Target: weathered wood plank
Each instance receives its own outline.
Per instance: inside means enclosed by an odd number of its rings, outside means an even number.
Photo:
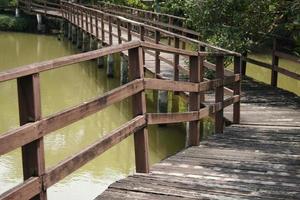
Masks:
[[[144,173],[148,173],[149,171],[149,155],[148,132],[147,128],[143,128],[135,133],[134,135],[135,153],[136,171],[139,172]],[[144,78],[143,55],[143,51],[142,47],[138,47],[140,48],[131,49],[128,51],[129,55],[129,71],[130,79],[132,80]],[[140,91],[140,92],[134,95],[133,95],[132,99],[133,107],[133,114],[134,116],[147,114],[146,113],[146,102],[145,93],[144,91]]]
[[[102,96],[94,99],[90,101],[66,110],[55,114],[45,118],[34,123],[30,123],[13,130],[7,132],[0,136],[0,156],[8,152],[37,139],[51,132],[66,126],[88,116],[124,99],[142,91],[144,88],[142,78],[131,82],[120,87],[112,90],[106,93]]]
[[[78,153],[70,157],[63,161],[53,168],[48,170],[47,171],[44,178],[44,187],[47,188],[54,184],[65,177],[81,167],[91,160],[95,158],[103,153],[107,150],[120,142],[126,138],[130,135],[144,128],[146,124],[145,116],[137,116],[117,129],[106,135],[102,138],[97,141],[93,144],[84,149]]]
[[[0,195],[0,200],[15,200],[26,199],[30,199],[34,197],[41,192],[42,188],[41,179],[38,177],[33,177],[26,180],[22,183],[4,193]]]
[[[28,76],[22,77],[17,79],[18,94],[19,114],[20,124],[21,126],[29,122],[33,122],[37,121],[41,119],[41,106],[40,87],[40,83],[39,74],[34,74]],[[45,171],[44,142],[42,136],[36,140],[32,141],[26,145],[22,146],[22,155],[23,175],[24,181],[34,176],[38,176],[39,177],[43,175]],[[39,194],[31,199],[36,200],[46,200],[47,198],[46,190],[41,190]]]

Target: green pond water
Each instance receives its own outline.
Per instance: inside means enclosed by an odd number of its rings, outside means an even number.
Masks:
[[[44,117],[62,110],[79,104],[119,86],[119,79],[107,79],[106,74],[106,69],[98,69],[95,62],[89,61],[41,73],[41,90],[42,112]],[[131,136],[53,186],[48,191],[48,199],[92,199],[102,192],[111,183],[133,173],[135,169],[133,136]],[[45,155],[47,168],[55,165],[69,156],[79,151],[104,135],[132,118],[131,111],[131,99],[129,98],[119,103],[115,104],[95,114],[69,126],[49,134],[45,138]],[[2,71],[27,64],[73,54],[78,52],[69,41],[58,41],[56,37],[52,36],[18,33],[8,33],[0,32],[0,71]],[[152,164],[182,149],[185,144],[185,127],[181,125],[169,125],[165,127],[149,126],[149,133],[150,163]],[[0,134],[17,127],[19,125],[16,80],[0,83]],[[21,150],[18,149],[7,154],[0,156],[0,194],[22,182]],[[147,92],[148,103],[147,107],[148,111],[155,111],[155,105],[150,103],[154,94]],[[186,106],[182,105],[180,109],[184,110]]]

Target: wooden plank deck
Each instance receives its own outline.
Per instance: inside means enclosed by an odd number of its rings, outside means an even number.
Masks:
[[[273,88],[265,84],[256,82],[250,79],[245,79],[242,84],[243,96],[241,106],[241,124],[227,127],[224,134],[211,136],[208,140],[201,142],[200,146],[188,148],[152,166],[150,174],[135,174],[110,185],[106,191],[96,198],[96,200],[113,199],[164,199],[168,200],[187,199],[268,199],[300,199],[300,98],[288,92]],[[225,111],[226,115],[230,113]]]

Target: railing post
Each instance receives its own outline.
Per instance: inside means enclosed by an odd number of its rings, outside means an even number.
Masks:
[[[220,86],[216,87],[215,94],[215,102],[216,104],[215,109],[216,107],[215,116],[215,133],[223,133],[223,123],[224,125],[223,115],[224,111],[223,110],[224,90],[223,84]],[[224,56],[217,56],[216,59],[216,79],[220,79],[223,80],[224,78]],[[219,107],[220,105],[221,107],[221,108]],[[221,109],[218,109],[219,108]]]
[[[90,34],[92,38],[94,32],[93,28],[94,30],[93,25],[93,19],[92,14],[93,13],[89,12],[90,18]]]
[[[200,66],[201,70],[200,68],[201,73],[200,82],[204,81],[204,65],[205,57],[200,57]],[[204,52],[206,51],[206,47],[202,45],[199,45],[198,50]],[[205,101],[205,93],[201,93],[200,96],[201,102]]]
[[[277,45],[277,41],[275,37],[273,40],[272,58],[272,64],[271,85],[275,87],[277,87],[278,78],[278,74],[277,70],[279,62],[279,60],[278,56],[276,56]]]
[[[200,137],[200,133],[199,120],[195,120],[197,121],[193,121],[189,122],[189,130],[188,145],[191,146],[197,146],[199,145]],[[190,65],[190,82],[196,83],[200,83],[201,73],[200,69],[199,60],[198,56],[191,56],[189,61]],[[192,92],[194,93],[190,93],[189,100],[189,111],[199,111],[200,109],[200,93],[198,92]]]
[[[175,53],[173,58],[174,66],[174,80],[177,81],[179,80],[179,54]],[[174,47],[179,49],[180,41],[178,37],[175,37],[174,40]]]
[[[45,3],[43,3],[44,9],[44,13],[46,16],[47,12],[46,5],[47,4],[46,0],[42,1]]]
[[[77,26],[80,27],[80,22],[79,9],[77,6],[76,8],[77,22]],[[77,29],[79,29],[78,27]]]
[[[109,29],[109,44],[112,45],[113,43],[112,27],[112,17],[110,16],[108,17]]]
[[[233,104],[233,123],[235,124],[239,124],[240,122],[240,101],[239,101]],[[241,72],[241,57],[239,56],[235,56],[234,59],[234,74],[240,74]],[[234,89],[233,87],[234,92],[233,95],[239,95],[240,97],[241,87],[241,81],[239,81],[234,84]]]
[[[75,26],[76,21],[75,8],[75,7],[72,3],[72,13],[73,19],[71,20],[73,20],[72,22]]]
[[[246,74],[247,61],[244,59],[242,60],[241,73],[244,77]],[[247,54],[249,53],[245,52],[243,54],[242,52],[242,57],[245,58],[247,58]]]
[[[140,39],[141,41],[145,41],[145,27],[142,25],[140,25]],[[145,65],[145,53],[143,49],[142,54],[143,65],[144,63]]]
[[[41,119],[41,110],[40,87],[39,74],[34,74],[23,77],[17,79],[19,111],[20,125],[23,125],[27,123],[37,121]],[[22,147],[22,153],[23,173],[24,181],[34,176],[42,178],[45,171],[44,146],[43,137],[23,146]],[[42,189],[40,193],[32,199],[37,200],[46,200],[47,196],[46,191]]]
[[[102,44],[104,44],[105,40],[105,29],[104,25],[105,27],[104,22],[104,15],[102,12],[101,17],[101,32]]]
[[[161,51],[157,50],[155,52],[155,71],[156,77],[157,79],[157,75],[160,74],[160,52]],[[155,43],[158,44],[159,44],[160,40],[160,32],[161,31],[157,30],[155,32]]]
[[[80,26],[82,30],[83,32],[84,30],[84,15],[83,10],[84,9],[80,8],[81,22],[81,26]]]
[[[98,41],[99,39],[99,24],[98,20],[99,22],[98,13],[97,11],[93,12],[95,13],[95,18],[96,32],[96,37]]]
[[[169,21],[169,23],[168,21],[169,26],[172,26],[173,22],[173,18],[170,16],[168,17]],[[171,37],[169,37],[168,40],[168,45],[171,45]],[[172,28],[170,27],[168,29],[169,32],[172,32]]]
[[[118,43],[121,44],[122,43],[121,32],[121,21],[118,17],[117,20],[117,29],[118,39]]]
[[[127,28],[128,41],[131,41],[132,39],[131,28],[132,30],[132,24],[129,22],[128,21]]]
[[[148,150],[149,152],[148,145],[148,132],[146,127],[134,133],[135,155],[136,168],[136,172],[141,173],[148,173],[149,171]],[[140,78],[144,78],[144,74],[142,57],[143,53],[141,47],[137,48],[131,49],[127,52],[129,52],[129,70],[131,78],[131,80],[139,79]],[[146,105],[145,92],[143,91],[132,97],[133,104],[133,116],[144,115],[146,112]]]
[[[85,25],[86,24],[85,28],[87,33],[88,33],[88,27],[89,29],[88,22],[88,14],[86,10],[84,11],[85,13],[85,23],[86,21]]]

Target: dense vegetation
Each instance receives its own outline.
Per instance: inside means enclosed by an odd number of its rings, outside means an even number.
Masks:
[[[34,18],[28,16],[24,16],[20,17],[17,18],[12,15],[8,14],[0,14],[0,30],[5,31],[21,31],[26,32],[35,30],[36,26],[36,23]]]
[[[270,45],[270,39],[275,36],[283,39],[288,49],[296,54],[300,55],[300,1],[280,0],[260,0],[256,1],[250,0],[167,0],[161,3],[161,11],[186,17],[188,20],[189,27],[194,29],[201,33],[204,40],[222,47],[241,52],[262,45]]]

